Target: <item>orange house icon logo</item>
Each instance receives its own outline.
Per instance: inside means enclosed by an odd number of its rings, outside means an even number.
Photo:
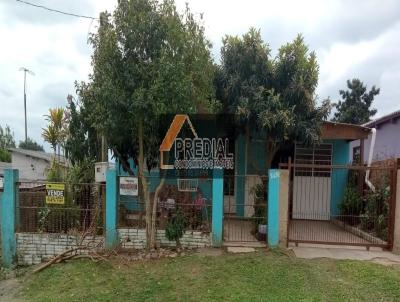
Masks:
[[[187,122],[195,138],[199,138],[192,124],[188,115],[184,114],[177,114],[174,118],[161,144],[159,149],[160,153],[160,169],[172,169],[175,167],[172,165],[164,164],[164,152],[168,152],[170,151],[175,140],[182,128],[186,121]]]
[[[199,138],[188,115],[184,114],[177,114],[174,118],[159,148],[160,154],[160,169],[212,169],[216,168],[233,169],[234,165],[233,154],[229,152],[229,142],[228,138]],[[173,166],[172,164],[164,163],[165,158],[164,156],[166,152],[170,152],[173,145],[175,146],[175,160]],[[183,125],[187,123],[193,135],[193,138],[181,138],[177,136],[181,132]]]

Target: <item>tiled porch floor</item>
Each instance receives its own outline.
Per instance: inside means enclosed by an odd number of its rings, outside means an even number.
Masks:
[[[366,244],[370,243],[370,242],[349,232],[338,226],[329,221],[296,220],[291,220],[289,226],[289,240],[295,241],[295,240],[320,242],[333,243]]]

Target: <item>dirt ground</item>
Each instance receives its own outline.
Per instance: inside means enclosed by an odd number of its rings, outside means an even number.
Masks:
[[[19,292],[20,286],[21,288],[20,280],[14,277],[13,278],[2,280],[0,282],[0,301],[5,302],[21,302],[22,300],[16,297],[18,292]]]

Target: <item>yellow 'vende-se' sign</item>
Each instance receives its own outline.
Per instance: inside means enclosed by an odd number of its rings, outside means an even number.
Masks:
[[[52,183],[48,183],[47,185],[46,183],[46,204],[64,204],[65,202],[65,184]]]

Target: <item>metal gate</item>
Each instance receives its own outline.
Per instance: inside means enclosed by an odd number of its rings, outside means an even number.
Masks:
[[[372,246],[390,249],[393,243],[395,188],[397,174],[395,166],[377,166],[373,167],[342,165],[320,165],[295,163],[291,166],[290,162],[288,166],[290,173],[288,235],[288,243],[303,243],[358,246],[365,246],[367,249]],[[298,171],[307,171],[307,173],[329,173],[330,183],[321,182],[319,177],[308,177],[307,181],[300,182],[296,180]],[[305,200],[302,206],[296,205],[296,200]],[[329,205],[324,204],[329,196]]]
[[[234,176],[226,176],[224,180],[224,218],[223,237],[225,243],[254,243],[261,242],[266,245],[267,204],[266,193],[266,177],[257,175],[236,175]]]
[[[321,165],[332,165],[332,144],[323,144],[313,147],[307,147],[302,145],[296,144],[295,149],[295,164],[309,164],[317,166],[313,168],[303,168],[295,166],[294,170],[293,191],[297,193],[293,197],[293,209],[292,213],[294,219],[330,220],[331,184],[331,169],[321,168]],[[321,186],[325,190],[320,190]]]

